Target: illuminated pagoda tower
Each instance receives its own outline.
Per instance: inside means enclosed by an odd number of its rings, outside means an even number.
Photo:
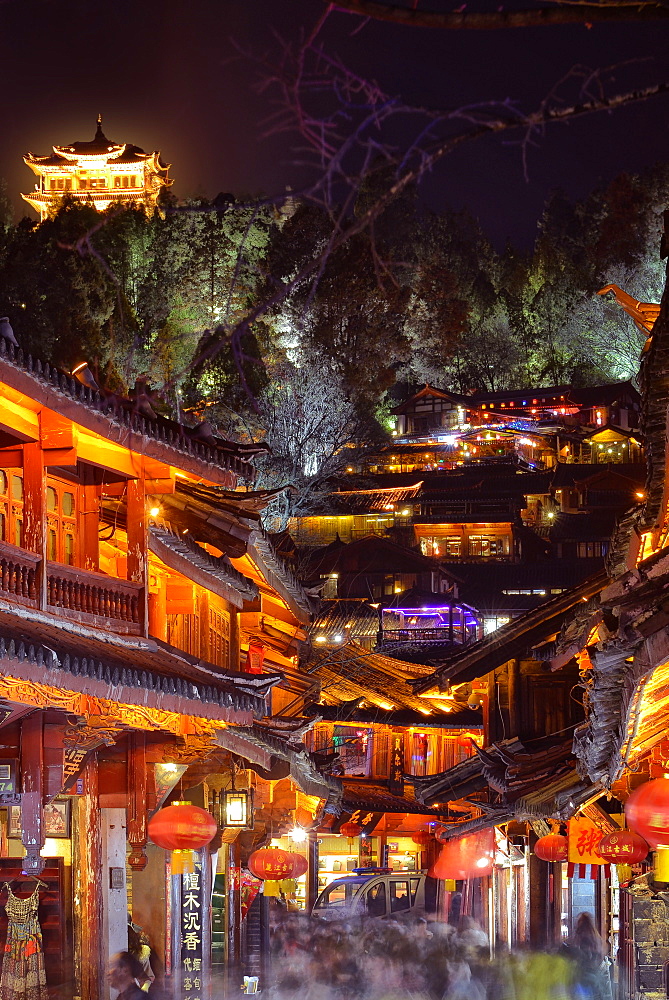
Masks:
[[[149,213],[156,205],[161,191],[174,183],[168,176],[169,166],[161,161],[159,152],[146,153],[135,145],[111,141],[103,134],[101,116],[98,116],[97,129],[93,140],[88,142],[75,142],[67,146],[54,146],[51,154],[41,157],[29,152],[23,159],[39,179],[34,191],[21,196],[39,213],[41,222],[65,195],[92,204],[101,212],[113,204],[142,204]]]

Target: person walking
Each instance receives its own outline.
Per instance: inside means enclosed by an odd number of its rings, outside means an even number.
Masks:
[[[577,919],[573,935],[565,948],[567,955],[574,963],[574,990],[577,1000],[612,1000],[612,991],[609,960],[605,953],[604,942],[596,928],[591,914],[583,911]]]

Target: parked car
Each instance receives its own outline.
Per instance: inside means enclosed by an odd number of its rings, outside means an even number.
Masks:
[[[369,917],[373,918],[396,917],[400,919],[423,916],[436,911],[438,881],[424,874],[396,871],[385,868],[357,868],[349,875],[334,880],[320,893],[312,910],[312,916],[330,920],[349,919],[353,917]]]

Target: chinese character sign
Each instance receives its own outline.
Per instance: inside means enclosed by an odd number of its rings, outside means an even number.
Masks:
[[[203,914],[204,904],[204,894],[202,862],[196,855],[194,872],[182,874],[180,920],[182,998],[186,1000],[204,1000],[203,981],[203,920],[207,915]]]
[[[603,836],[603,832],[595,826],[593,822],[585,817],[571,818],[568,823],[568,861],[577,864],[604,865],[604,860],[597,851],[598,846]]]

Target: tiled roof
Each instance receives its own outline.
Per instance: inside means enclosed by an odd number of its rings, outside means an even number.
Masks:
[[[153,552],[165,561],[166,550],[194,565],[206,576],[211,578],[211,585],[208,589],[216,590],[216,584],[220,582],[237,593],[241,602],[255,600],[258,595],[258,589],[255,583],[234,568],[226,556],[218,557],[211,555],[201,546],[187,536],[172,531],[166,524],[153,524],[149,528],[149,546]]]
[[[259,717],[265,714],[267,693],[281,678],[281,674],[254,675],[227,671],[153,639],[128,639],[109,633],[102,634],[54,615],[16,608],[2,602],[0,606],[0,662],[3,672],[13,676],[13,661],[36,669],[35,679],[66,689],[73,677],[85,684],[88,694],[129,703],[145,705],[154,702],[156,706],[193,714],[201,713],[214,718],[226,718],[225,710],[245,712]]]
[[[434,561],[414,550],[377,535],[371,535],[349,543],[336,542],[316,550],[309,556],[308,571],[309,576],[334,572],[345,573],[349,572],[370,573],[428,573],[437,568]]]
[[[405,709],[394,711],[385,711],[378,708],[360,708],[359,704],[365,699],[360,698],[352,702],[336,705],[308,705],[305,711],[320,715],[323,720],[328,721],[355,722],[363,724],[370,723],[407,727],[411,726],[427,729],[444,729],[463,730],[480,729],[482,725],[481,713],[469,709],[448,713],[437,712],[433,710],[427,716],[415,710]]]
[[[91,423],[84,418],[84,413],[97,417],[94,429],[113,440],[121,436],[130,448],[146,452],[150,449],[143,442],[153,440],[165,447],[165,458],[169,461],[169,451],[177,452],[203,463],[227,469],[252,481],[255,476],[255,469],[238,455],[243,447],[220,439],[204,440],[197,437],[195,432],[174,421],[159,417],[148,417],[138,412],[133,401],[111,394],[104,394],[81,384],[75,378],[15,347],[4,336],[0,341],[0,380],[7,382],[34,398],[55,409],[61,409],[63,399],[69,400],[71,418],[77,420],[76,409],[81,409],[81,423]],[[113,427],[119,428],[117,433],[112,432]],[[129,439],[129,433],[135,437]]]
[[[375,704],[385,703],[393,708],[409,708],[415,711],[425,710],[426,705],[424,700],[414,695],[408,681],[413,678],[422,677],[432,673],[430,666],[400,661],[391,657],[369,652],[353,641],[349,641],[341,646],[326,649],[314,647],[305,666],[306,671],[321,681],[321,696],[329,703],[345,702],[363,697]]]
[[[567,463],[557,463],[552,473],[552,486],[554,490],[566,487],[571,487],[588,480],[594,476],[599,476],[606,473],[619,477],[631,480],[634,484],[642,485],[646,475],[646,467],[644,463],[608,463],[604,464],[588,463],[577,464]]]
[[[290,776],[304,793],[326,799],[325,811],[336,814],[341,811],[342,787],[340,780],[332,776],[321,773],[302,741],[303,734],[310,729],[318,717],[308,720],[289,720],[283,723],[279,720],[271,719],[257,723],[250,727],[228,727],[217,734],[218,743],[232,752],[241,754],[269,771],[272,757],[288,762],[290,768]]]
[[[425,691],[436,685],[446,685],[454,682],[463,683],[483,676],[510,658],[527,656],[531,648],[559,630],[564,622],[580,604],[598,595],[608,579],[606,571],[602,570],[581,583],[552,598],[534,609],[504,625],[477,642],[451,655],[431,676],[411,682],[415,691]]]
[[[422,777],[409,777],[418,799],[431,805],[460,799],[487,789],[491,792],[491,803],[475,802],[483,811],[483,816],[465,824],[457,823],[447,828],[446,835],[457,836],[474,828],[480,828],[514,818],[522,821],[545,818],[567,819],[599,792],[600,786],[579,777],[572,751],[572,737],[559,739],[553,736],[532,740],[526,745],[517,737],[495,743],[440,774]]]
[[[357,810],[365,810],[371,812],[422,814],[438,816],[439,811],[423,804],[408,794],[405,797],[390,793],[384,786],[366,782],[356,782],[343,779],[344,790],[342,805],[343,810],[349,812]]]
[[[557,513],[549,532],[549,538],[551,542],[567,540],[609,540],[614,530],[620,509],[602,509],[575,513]]]

